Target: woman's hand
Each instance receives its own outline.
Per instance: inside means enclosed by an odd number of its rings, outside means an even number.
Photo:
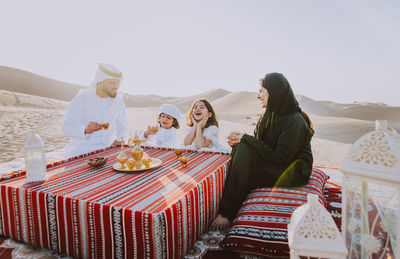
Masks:
[[[244,134],[245,133],[237,132],[232,132],[228,135],[227,139],[227,143],[232,147],[240,143],[241,139]]]

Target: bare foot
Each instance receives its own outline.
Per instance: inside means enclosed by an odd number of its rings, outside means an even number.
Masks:
[[[212,223],[210,227],[210,230],[222,230],[230,226],[230,222],[231,223],[228,218],[224,217],[220,214],[219,213]]]

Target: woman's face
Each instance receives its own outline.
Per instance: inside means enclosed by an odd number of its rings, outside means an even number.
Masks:
[[[167,114],[163,113],[161,113],[160,118],[160,123],[161,127],[162,127],[166,129],[170,129],[172,127],[173,123],[173,117]]]
[[[211,117],[212,115],[212,113],[208,111],[207,107],[206,106],[202,101],[197,101],[193,107],[192,114],[195,120],[198,122],[204,118],[207,117]]]
[[[257,96],[257,99],[260,100],[262,107],[262,108],[266,108],[267,106],[269,96],[268,92],[264,87],[260,87],[259,92]]]

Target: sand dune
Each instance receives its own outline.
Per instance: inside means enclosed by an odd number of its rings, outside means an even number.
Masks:
[[[69,102],[73,99],[81,89],[87,88],[87,86],[83,86],[62,82],[15,68],[0,66],[0,89],[25,94]],[[136,107],[143,107],[158,106],[161,102],[152,102],[151,98],[147,98],[143,96],[135,96],[127,94],[124,94],[124,99],[127,106]]]
[[[6,90],[19,93],[48,98],[69,102],[76,96],[80,89],[88,88],[87,86],[83,86],[61,82],[56,80],[18,69],[4,66],[0,66],[0,90]],[[165,97],[154,95],[135,95],[123,93],[124,100],[127,107],[158,107],[163,103],[172,103],[181,109],[181,111],[186,112],[190,107],[194,100],[203,97],[207,98],[209,101],[213,101],[230,93],[229,91],[222,89],[212,89],[202,93],[193,96],[181,97]]]
[[[0,106],[12,107],[23,108],[23,107],[28,108],[56,109],[67,109],[69,102],[61,101],[49,98],[18,93],[4,90],[0,90]]]
[[[205,98],[210,102],[212,102],[229,94],[230,94],[230,92],[224,89],[212,89],[203,93],[186,97],[175,98],[177,97],[167,98],[165,101],[173,104],[180,108],[181,111],[185,111],[185,112],[189,110],[194,100],[201,98]]]
[[[239,92],[234,92],[216,100],[212,103],[215,110],[223,114],[236,115],[245,115],[258,114],[263,113],[263,109],[260,107],[260,103],[257,99],[257,92],[252,92],[241,91]]]
[[[353,143],[359,138],[365,134],[375,129],[375,122],[371,121],[346,118],[334,117],[329,117],[321,116],[310,114],[310,117],[313,123],[315,131],[315,137],[332,141],[349,144]]]
[[[264,111],[260,106],[260,102],[256,98],[258,93],[254,92],[241,91],[239,92],[235,92],[225,95],[225,96],[214,101],[212,104],[217,114],[221,119],[254,126],[259,117]]]
[[[378,103],[356,102],[349,104],[342,104],[334,102],[320,101],[316,101],[310,98],[300,95],[296,95],[297,98],[303,110],[308,113],[316,115],[334,117],[342,117],[363,120],[375,121],[376,120],[388,120],[393,127],[400,128],[400,107],[393,107],[382,103]]]
[[[62,82],[39,75],[22,70],[10,67],[0,66],[0,90],[4,90],[37,96],[55,99],[69,102],[77,94],[79,90],[84,88],[84,86],[81,86]]]
[[[184,97],[163,97],[155,95],[135,95],[123,93],[127,107],[158,107],[163,103],[172,103],[179,107],[182,112],[186,112],[194,100],[199,98],[204,97],[211,101],[215,110],[220,117],[226,120],[233,120],[250,125],[254,123],[263,111],[260,107],[259,102],[256,100],[257,92],[236,92],[232,93],[223,89],[211,89],[211,90],[195,95]],[[400,107],[394,107],[388,106],[382,103],[376,103],[356,102],[348,104],[344,104],[328,101],[317,101],[302,95],[297,95],[297,98],[303,110],[308,113],[321,116],[336,117],[342,117],[363,120],[375,121],[376,120],[388,120],[390,125],[397,129],[400,129]],[[0,89],[54,99],[69,102],[83,86],[65,83],[15,68],[0,66]]]
[[[0,161],[8,160],[22,155],[23,143],[29,131],[33,129],[43,137],[47,150],[57,149],[65,146],[68,141],[61,133],[60,128],[68,103],[83,86],[65,83],[18,69],[0,66],[0,136],[2,140],[0,144]],[[316,130],[316,135],[313,141],[316,164],[338,167],[351,144],[361,136],[374,129],[374,119],[388,119],[390,124],[398,130],[400,126],[400,107],[391,107],[381,103],[359,103],[343,104],[327,101],[316,101],[305,96],[298,95],[297,97],[303,110],[310,114]],[[132,135],[137,131],[145,129],[147,125],[155,123],[159,105],[166,102],[177,105],[183,113],[187,112],[194,99],[205,97],[210,101],[221,120],[220,125],[220,142],[225,144],[225,139],[230,131],[240,131],[252,134],[256,121],[263,112],[256,98],[257,92],[230,92],[223,89],[212,89],[206,92],[191,96],[183,97],[163,97],[155,95],[139,95],[123,94],[128,110],[128,118]],[[185,123],[183,118],[181,124]]]
[[[158,107],[164,103],[170,103],[176,105],[183,113],[187,112],[190,108],[194,100],[201,98],[205,98],[211,102],[220,98],[230,93],[229,91],[222,89],[212,89],[200,94],[184,97],[164,97],[156,95],[133,95],[124,93],[123,96],[127,107]]]

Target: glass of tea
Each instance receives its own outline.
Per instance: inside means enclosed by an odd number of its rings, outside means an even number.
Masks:
[[[186,156],[181,156],[180,155],[179,160],[184,168],[185,167],[186,167],[189,160],[190,159]]]

